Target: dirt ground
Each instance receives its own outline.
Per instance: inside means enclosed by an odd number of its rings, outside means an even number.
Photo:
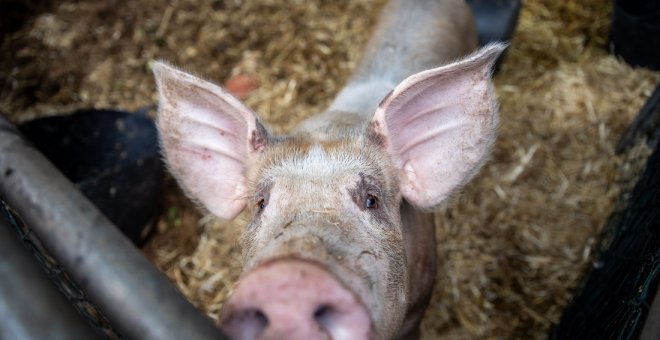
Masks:
[[[509,52],[495,81],[501,104],[500,128],[492,159],[474,181],[436,215],[439,265],[435,293],[423,325],[424,339],[542,339],[559,319],[585,269],[592,264],[597,237],[622,189],[627,185],[622,174],[631,172],[628,160],[613,153],[615,143],[660,79],[660,73],[642,69],[633,69],[605,52],[611,10],[609,0],[526,0]],[[284,132],[306,116],[328,104],[353,69],[384,0],[279,0],[75,1],[30,1],[11,7],[0,35],[3,53],[0,62],[0,111],[14,123],[88,107],[134,110],[157,102],[149,63],[160,58],[221,84],[237,74],[250,77],[258,85],[244,100],[276,131]],[[215,319],[240,270],[240,251],[235,241],[247,216],[225,224],[203,216],[181,195],[173,181],[168,179],[165,210],[159,223],[159,232],[144,249],[146,256],[173,280],[190,301]]]

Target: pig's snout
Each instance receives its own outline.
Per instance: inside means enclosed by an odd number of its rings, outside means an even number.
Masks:
[[[327,271],[311,263],[295,260],[280,260],[260,266],[242,278],[233,294],[226,303],[221,318],[221,327],[233,339],[367,339],[372,337],[372,324],[367,310],[353,292],[345,287]]]

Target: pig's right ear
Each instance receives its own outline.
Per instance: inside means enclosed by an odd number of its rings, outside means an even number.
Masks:
[[[371,122],[368,132],[370,139],[387,148],[398,166],[402,195],[408,202],[425,209],[431,209],[439,205],[455,190],[467,181],[484,162],[495,137],[498,110],[491,82],[491,70],[494,63],[506,46],[502,44],[490,44],[465,59],[434,69],[424,71],[409,77],[397,86],[380,104]]]
[[[234,219],[246,206],[245,192],[246,170],[249,163],[259,151],[267,145],[268,134],[254,113],[233,96],[218,86],[157,61],[153,67],[159,94],[159,109],[157,123],[161,144],[167,164],[187,194],[202,204],[212,213],[223,219]]]

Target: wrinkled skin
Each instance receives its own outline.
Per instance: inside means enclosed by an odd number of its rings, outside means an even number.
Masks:
[[[403,309],[395,307],[407,303],[407,269],[399,207],[401,200],[396,173],[389,159],[370,140],[358,136],[340,141],[312,142],[304,138],[293,138],[277,143],[267,150],[254,168],[251,182],[254,186],[249,196],[253,198],[254,216],[242,238],[246,271],[262,262],[280,258],[296,258],[317,262],[338,277],[360,297],[369,310],[391,312],[372,315],[388,333],[392,334],[402,318]],[[377,197],[377,207],[367,208],[367,201],[372,197]]]
[[[475,46],[474,26],[463,1],[394,0],[386,9],[360,66],[329,109],[304,121],[287,136],[271,135],[254,113],[223,89],[161,63],[154,66],[160,97],[158,125],[166,161],[188,195],[220,218],[231,219],[247,208],[252,216],[241,237],[244,271],[232,296],[227,301],[220,320],[221,327],[235,338],[287,338],[382,339],[419,337],[419,325],[431,295],[435,273],[435,234],[431,215],[422,213],[440,205],[452,192],[470,179],[486,159],[495,136],[497,109],[490,80],[492,64],[505,47],[496,43],[453,63],[440,66],[469,53]]]

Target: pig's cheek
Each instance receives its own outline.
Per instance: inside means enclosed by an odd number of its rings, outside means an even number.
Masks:
[[[253,222],[254,227],[251,231],[255,241],[254,246],[260,249],[264,247],[270,241],[274,240],[279,232],[280,233],[279,227],[282,223],[277,221],[282,220],[282,208],[277,196],[278,195],[271,195],[268,205],[264,207],[262,211],[257,213]]]
[[[260,211],[256,208],[252,217],[252,219],[248,225],[244,230],[245,235],[244,240],[246,241],[245,246],[250,248],[253,252],[258,250],[266,239],[267,241],[269,234],[269,226],[274,214],[270,204]]]
[[[359,270],[364,272],[364,274],[359,276],[363,277],[366,281],[367,288],[370,290],[374,290],[375,279],[382,276],[379,270],[380,266],[377,255],[373,252],[368,250],[363,250],[358,256],[356,261],[356,265]]]

